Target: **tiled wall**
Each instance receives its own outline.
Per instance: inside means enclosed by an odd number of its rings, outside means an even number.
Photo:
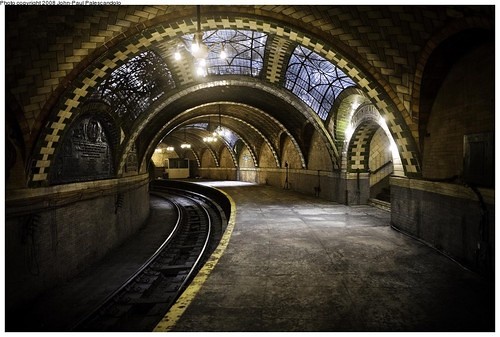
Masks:
[[[417,237],[472,269],[484,273],[491,273],[494,269],[495,219],[494,190],[480,190],[484,199],[486,207],[484,212],[476,195],[470,188],[460,185],[432,182],[402,178],[391,178],[391,222],[393,226],[402,231]],[[487,249],[489,249],[489,259],[480,258]],[[486,237],[481,239],[480,232],[485,233]]]
[[[5,252],[8,257],[6,263],[6,304],[8,308],[16,307],[34,298],[43,291],[62,283],[74,276],[85,268],[101,259],[105,254],[135,233],[143,225],[149,214],[149,192],[147,175],[137,182],[137,178],[126,179],[121,184],[114,180],[102,181],[100,185],[93,183],[79,183],[72,191],[72,184],[47,188],[42,200],[38,202],[39,196],[18,194],[14,200],[7,200],[8,213],[5,224],[6,241]],[[63,206],[50,208],[46,205],[55,205],[65,202]],[[30,224],[30,214],[38,219]],[[119,194],[121,199],[120,207],[116,207]],[[22,204],[27,204],[23,209]],[[27,235],[31,232],[33,236]]]
[[[196,24],[191,20],[167,24],[167,18],[191,17],[194,10],[193,6],[139,6],[107,7],[97,11],[86,8],[82,13],[73,7],[61,7],[54,11],[42,10],[42,14],[31,11],[16,13],[8,22],[8,45],[23,47],[10,48],[8,58],[9,86],[25,112],[24,120],[19,121],[27,136],[28,147],[34,145],[30,135],[37,135],[51,109],[57,110],[48,126],[52,129],[43,134],[32,181],[44,182],[52,160],[51,156],[67,123],[75,116],[76,109],[96,84],[118,65],[140,52],[174,36],[193,32]],[[408,174],[418,174],[420,170],[415,141],[418,137],[418,131],[411,112],[413,78],[416,68],[421,66],[415,56],[424,48],[434,32],[439,31],[448,20],[466,15],[491,16],[491,8],[450,8],[437,6],[432,10],[411,6],[348,6],[330,7],[306,6],[233,6],[229,17],[214,15],[202,23],[205,28],[257,29],[283,38],[275,43],[297,42],[319,53],[336,64],[352,78],[384,116],[402,153],[401,160]],[[273,83],[281,78],[283,69],[275,66],[282,56],[276,55],[269,60],[266,80]],[[287,26],[275,24],[285,19],[315,34],[320,39],[313,39]],[[492,27],[489,19],[471,20],[462,23],[463,27],[471,26]],[[100,65],[91,64],[95,57],[105,51],[109,52]],[[72,23],[71,30],[59,30],[55,23]],[[59,95],[64,89],[74,85],[62,99]],[[355,55],[356,65],[344,55]],[[214,6],[215,10],[227,12],[227,8]],[[34,26],[39,34],[30,34]],[[20,38],[27,43],[16,44]],[[335,50],[324,42],[329,41]],[[176,78],[184,78],[180,72]],[[26,46],[34,46],[30,51]]]
[[[464,135],[474,133],[490,132],[495,130],[494,73],[487,67],[483,67],[482,64],[494,64],[494,59],[493,45],[484,46],[460,60],[450,72],[437,95],[427,126],[427,134],[424,140],[423,157],[423,177],[431,179],[443,179],[463,174]]]

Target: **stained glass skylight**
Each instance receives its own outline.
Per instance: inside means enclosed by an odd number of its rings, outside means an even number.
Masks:
[[[258,77],[263,67],[265,46],[267,39],[267,34],[261,32],[242,30],[212,30],[203,32],[203,42],[207,45],[209,52],[207,59],[207,71],[209,75],[227,75],[234,74]],[[183,37],[188,49],[192,46],[193,35],[187,35]],[[220,56],[223,48],[227,56],[223,60]]]
[[[326,120],[334,101],[341,91],[348,87],[356,85],[351,79],[332,63],[321,56],[305,47],[298,45],[295,49],[290,59],[285,77],[285,87],[291,91],[315,111],[322,120]]]
[[[204,122],[199,122],[201,123],[195,123],[190,125],[189,127],[203,129],[203,130],[207,130],[208,128],[208,123]]]
[[[231,149],[235,144],[239,138],[239,136],[231,130],[227,128],[221,126],[220,129],[221,129],[219,133],[220,137],[221,137],[230,145]]]
[[[175,83],[170,72],[162,59],[158,55],[151,51],[146,51],[136,56],[112,72],[99,86],[90,98],[102,100],[109,104],[119,117],[127,117],[133,121],[143,112],[167,90],[175,88]]]

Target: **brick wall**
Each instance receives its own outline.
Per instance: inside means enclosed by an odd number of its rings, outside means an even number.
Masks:
[[[233,158],[229,152],[229,151],[224,145],[224,147],[221,152],[220,159],[220,166],[222,167],[226,167],[231,168],[235,166]]]
[[[252,157],[250,152],[246,146],[244,146],[241,151],[240,155],[239,156],[239,167],[243,168],[254,167],[254,165]]]
[[[417,237],[472,269],[487,273],[494,270],[494,226],[495,222],[494,195],[494,190],[481,190],[487,209],[487,218],[482,218],[483,212],[477,197],[470,188],[459,185],[431,182],[401,178],[391,178],[391,222],[393,226],[402,231]],[[481,221],[485,221],[483,231],[488,236],[483,243],[480,235]],[[488,246],[491,253],[489,260],[480,258],[485,250]],[[484,247],[480,251],[477,247]]]
[[[102,189],[95,183],[80,183],[76,193],[67,190],[71,184],[65,186],[64,199],[56,192],[51,197],[48,193],[44,198],[43,206],[33,202],[33,213],[17,208],[18,214],[8,214],[5,222],[6,262],[6,309],[14,308],[33,299],[42,292],[70,279],[103,257],[105,254],[131,236],[143,225],[149,214],[149,198],[147,177],[140,182],[127,180],[119,184],[110,184],[102,183]],[[14,199],[17,206],[26,201],[28,205],[33,198],[27,197],[24,201],[20,198]],[[57,202],[65,202],[65,206],[50,208]],[[37,218],[30,224],[30,214],[34,214]],[[92,197],[85,199],[85,194],[93,193]],[[120,200],[121,207],[116,208],[118,197]],[[81,184],[87,184],[87,189],[81,188]],[[14,200],[6,200],[9,205]],[[15,209],[9,206],[9,212]],[[127,184],[132,186],[127,191]]]
[[[308,162],[308,168],[312,170],[316,170],[333,171],[333,165],[330,156],[326,154],[328,154],[328,150],[324,143],[324,141],[320,138],[319,134],[316,130],[312,137],[307,164]]]
[[[296,148],[292,142],[288,136],[285,140],[282,151],[281,166],[284,167],[286,161],[289,165],[290,170],[292,168],[296,169],[297,168],[301,168],[302,166],[301,160]]]
[[[278,165],[276,165],[276,161],[270,149],[266,144],[261,147],[260,152],[258,155],[259,163],[259,167],[267,167],[274,168]]]
[[[216,164],[213,156],[209,150],[205,150],[202,155],[201,158],[201,167],[216,167]]]
[[[457,175],[461,175],[463,171],[463,138],[465,134],[493,131],[495,126],[494,89],[494,73],[489,66],[483,66],[495,63],[493,45],[486,45],[474,51],[457,62],[449,73],[436,97],[427,126],[427,136],[424,141],[422,174],[424,178],[442,179]]]

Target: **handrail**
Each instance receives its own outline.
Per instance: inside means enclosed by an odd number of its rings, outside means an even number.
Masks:
[[[377,173],[384,168],[390,164],[394,163],[392,162],[394,161],[390,160],[389,161],[382,165],[378,168],[372,171],[370,171],[370,174],[375,174]]]

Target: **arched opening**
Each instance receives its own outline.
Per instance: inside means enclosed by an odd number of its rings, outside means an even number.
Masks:
[[[389,177],[394,173],[393,155],[391,149],[391,142],[383,129],[380,126],[373,135],[369,147],[369,159],[368,163],[369,169],[369,173],[370,199],[374,199],[385,202],[390,202],[390,184]]]
[[[483,64],[495,64],[494,42],[490,35],[469,31],[450,38],[432,54],[425,69],[422,87],[423,91],[435,90],[433,95],[426,95],[428,99],[421,102],[420,128],[423,159],[422,173],[424,178],[433,180],[454,181],[459,179],[493,188],[493,137],[495,121],[494,86],[495,77],[488,67],[484,67]],[[433,81],[437,73],[440,77],[438,86],[434,88]],[[463,44],[468,44],[470,48],[462,50]],[[477,177],[469,181],[471,174]],[[471,153],[474,158],[468,157]]]

